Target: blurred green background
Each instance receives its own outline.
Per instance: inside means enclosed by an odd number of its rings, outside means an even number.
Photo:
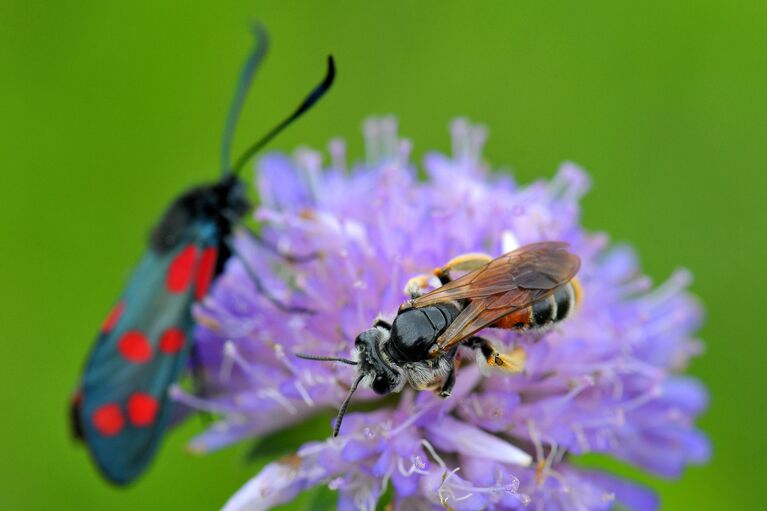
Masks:
[[[690,368],[710,385],[713,406],[699,424],[713,439],[715,453],[709,466],[690,469],[678,483],[643,478],[661,492],[665,509],[759,509],[767,452],[764,382],[767,347],[760,319],[765,307],[767,101],[767,5],[764,1],[534,2],[311,2],[181,1],[151,2],[1,0],[0,5],[0,269],[2,273],[0,367],[2,405],[0,465],[0,509],[215,509],[258,468],[241,462],[245,445],[199,459],[182,453],[183,444],[204,425],[195,419],[171,435],[149,474],[129,490],[117,490],[100,481],[85,453],[68,438],[65,405],[95,331],[144,247],[145,233],[172,196],[192,183],[216,177],[219,136],[241,61],[252,45],[247,22],[260,18],[272,33],[272,51],[250,97],[234,148],[241,148],[275,122],[323,75],[325,54],[334,53],[340,70],[334,91],[313,112],[273,143],[272,148],[290,150],[301,143],[323,149],[331,136],[346,136],[353,156],[362,156],[360,124],[369,113],[398,114],[402,133],[413,138],[418,159],[426,149],[449,149],[448,120],[459,114],[487,123],[492,131],[485,156],[495,165],[511,165],[522,182],[552,175],[560,162],[573,159],[591,172],[596,184],[585,201],[585,225],[636,245],[646,271],[659,281],[681,264],[695,273],[694,291],[704,299],[710,316],[702,333],[708,352]]]

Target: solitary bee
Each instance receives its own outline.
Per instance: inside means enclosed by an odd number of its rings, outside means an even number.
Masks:
[[[429,275],[411,278],[405,289],[411,298],[401,305],[393,323],[378,318],[371,328],[358,335],[355,341],[356,359],[297,354],[302,359],[336,361],[357,366],[359,373],[340,408],[332,435],[338,435],[342,419],[351,398],[360,383],[381,395],[400,391],[406,383],[417,390],[438,387],[441,398],[449,396],[455,383],[456,357],[459,347],[463,345],[475,350],[478,365],[483,368],[495,368],[510,373],[519,373],[524,369],[525,353],[520,347],[508,354],[500,353],[488,340],[473,334],[487,327],[529,331],[541,331],[571,316],[580,298],[580,287],[574,278],[580,267],[580,259],[567,251],[567,244],[562,242],[541,242],[527,245],[494,259],[485,254],[467,254],[455,258],[433,272],[443,285],[423,295]],[[469,272],[454,280],[449,275],[454,271]]]

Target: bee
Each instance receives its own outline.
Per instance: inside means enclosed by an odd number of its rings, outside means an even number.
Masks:
[[[461,346],[475,350],[478,365],[485,370],[493,368],[512,374],[524,371],[525,353],[520,347],[509,353],[501,353],[486,339],[474,334],[487,327],[528,331],[543,331],[571,316],[581,296],[580,288],[575,278],[580,266],[580,257],[568,252],[566,243],[548,241],[526,245],[494,259],[485,254],[466,254],[455,258],[433,272],[443,285],[422,295],[429,277],[424,275],[411,278],[404,290],[411,298],[401,305],[392,323],[378,318],[371,328],[359,334],[355,341],[355,359],[302,354],[295,354],[302,359],[341,362],[358,367],[358,374],[339,410],[333,430],[333,437],[338,435],[342,420],[352,396],[360,384],[381,395],[401,391],[407,383],[416,390],[435,388],[444,399],[450,395],[456,380],[456,357]],[[455,271],[468,272],[453,281],[450,275]]]

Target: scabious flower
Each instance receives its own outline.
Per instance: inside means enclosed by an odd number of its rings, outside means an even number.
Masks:
[[[404,298],[403,288],[409,277],[429,271],[461,253],[482,251],[497,256],[521,245],[544,240],[564,240],[581,259],[582,305],[573,317],[543,335],[489,329],[482,334],[509,350],[521,346],[528,358],[523,374],[481,376],[475,364],[463,363],[452,396],[442,400],[432,392],[407,390],[367,412],[354,412],[355,402],[378,399],[370,390],[358,392],[337,438],[329,438],[330,426],[291,455],[270,463],[227,502],[225,510],[264,509],[289,501],[302,491],[322,484],[338,492],[338,510],[373,509],[391,484],[394,509],[533,509],[538,510],[657,509],[657,499],[651,491],[609,474],[577,465],[579,454],[602,453],[665,477],[678,477],[686,465],[706,462],[710,444],[693,422],[707,406],[707,392],[697,380],[681,375],[690,358],[701,350],[694,336],[702,320],[700,304],[686,291],[691,275],[680,269],[656,289],[640,271],[632,249],[609,244],[606,235],[586,232],[579,224],[579,200],[589,187],[587,174],[572,164],[563,165],[552,180],[520,186],[507,174],[490,174],[480,155],[487,132],[460,119],[452,125],[453,157],[430,153],[424,160],[425,180],[409,158],[410,142],[398,138],[394,119],[370,120],[365,127],[367,162],[347,169],[343,142],[333,140],[327,167],[318,153],[303,148],[292,158],[271,154],[260,161],[256,182],[263,202],[255,214],[271,247],[241,235],[236,243],[243,260],[232,258],[209,297],[196,308],[199,352],[213,388],[204,399],[175,390],[177,400],[220,414],[220,420],[191,442],[194,450],[207,451],[283,428],[340,404],[355,376],[355,367],[297,359],[296,352],[350,357],[355,336],[380,316],[391,321]],[[313,314],[295,314],[274,301],[312,310]],[[275,252],[312,256],[289,263]],[[262,293],[248,271],[253,271],[272,299]]]

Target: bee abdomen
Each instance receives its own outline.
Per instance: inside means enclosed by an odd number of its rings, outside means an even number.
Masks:
[[[531,304],[527,307],[506,316],[491,326],[498,328],[523,330],[534,329],[543,329],[568,318],[575,309],[580,297],[580,288],[577,281],[573,280],[562,286],[545,298]]]

